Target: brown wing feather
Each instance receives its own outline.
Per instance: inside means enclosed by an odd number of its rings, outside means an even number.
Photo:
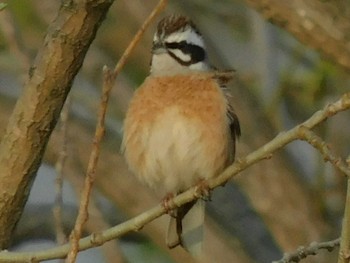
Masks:
[[[218,82],[220,86],[223,90],[227,100],[227,114],[229,121],[229,125],[231,133],[231,137],[233,142],[233,147],[232,152],[234,158],[235,152],[235,146],[236,140],[240,137],[241,133],[241,130],[239,120],[233,109],[232,105],[229,102],[229,97],[231,96],[226,87],[227,83],[233,79],[235,71],[233,70],[228,70],[224,71],[215,71],[213,75],[213,79],[214,77]]]

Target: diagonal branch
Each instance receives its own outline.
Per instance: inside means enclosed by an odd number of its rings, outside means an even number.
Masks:
[[[343,220],[342,225],[340,248],[338,258],[338,263],[349,263],[350,259],[350,179],[348,176],[347,185],[347,190],[345,202],[345,208]],[[350,169],[350,155],[347,159],[348,166]]]
[[[311,129],[322,122],[340,112],[350,109],[350,92],[343,95],[338,101],[328,105],[323,109],[318,111],[307,120],[301,124],[288,131],[281,133],[269,142],[245,157],[240,159],[224,171],[221,175],[216,178],[211,179],[207,181],[210,190],[222,185],[243,170],[264,159],[271,157],[272,154],[292,141],[299,139],[300,133],[300,129],[304,127]],[[85,250],[89,248],[99,246],[108,241],[119,237],[131,231],[138,231],[148,223],[166,213],[166,209],[160,204],[155,207],[143,213],[136,217],[102,232],[94,234],[79,240],[79,250]],[[69,249],[69,244],[50,249],[34,252],[8,252],[6,251],[0,252],[0,262],[32,261],[37,260],[37,261],[65,257]],[[169,201],[169,209],[173,209],[191,201],[198,197],[197,187],[193,187]]]
[[[62,210],[63,204],[63,197],[62,190],[63,192],[64,169],[66,164],[67,156],[67,146],[68,142],[67,135],[68,133],[67,124],[69,116],[70,106],[70,96],[68,96],[65,105],[62,110],[60,116],[60,126],[59,130],[60,142],[60,147],[57,159],[55,165],[56,174],[55,183],[55,198],[52,211],[53,213],[55,230],[56,234],[56,240],[57,244],[61,245],[66,242],[66,236],[64,232],[62,217],[63,209]]]
[[[331,117],[337,113],[343,111],[350,109],[350,92],[343,95],[339,100],[334,103],[328,105],[322,110],[320,110],[313,114],[309,119],[290,130],[283,132],[278,135],[272,140],[260,148],[250,154],[243,159],[238,159],[236,163],[227,168],[225,172],[218,177],[213,179],[208,182],[210,187],[213,188],[221,184],[226,181],[228,181],[231,177],[247,167],[261,160],[271,157],[271,154],[278,150],[289,143],[295,140],[299,139],[299,131],[301,127],[305,127],[311,129],[320,123]]]
[[[109,85],[103,85],[103,90],[101,99],[97,124],[91,152],[86,175],[84,182],[84,187],[82,191],[78,214],[74,227],[71,233],[70,238],[71,247],[66,260],[67,263],[75,263],[79,247],[78,243],[83,231],[83,228],[88,218],[88,211],[90,195],[92,190],[93,183],[95,179],[96,173],[96,169],[99,156],[100,152],[100,145],[103,138],[105,132],[105,128],[104,124],[106,115],[110,89],[108,89]],[[104,74],[106,82],[109,80],[108,76],[108,72],[104,69]]]
[[[286,253],[283,257],[283,258],[277,261],[273,261],[272,263],[290,263],[295,262],[295,263],[299,262],[303,259],[311,255],[315,255],[317,254],[319,250],[328,250],[329,252],[333,251],[336,247],[339,247],[340,239],[340,238],[331,241],[316,243],[318,242],[313,242],[307,247],[299,247],[296,252],[290,253]]]
[[[104,77],[103,88],[97,124],[94,137],[92,150],[88,164],[86,176],[80,202],[79,210],[75,225],[70,236],[71,247],[66,260],[67,263],[74,263],[76,260],[77,254],[79,250],[79,240],[82,234],[84,226],[88,218],[88,213],[89,201],[92,188],[96,175],[96,169],[100,153],[100,145],[105,132],[105,120],[109,98],[115,79],[125,64],[128,58],[140,40],[147,27],[149,26],[154,19],[164,8],[166,4],[167,0],[160,0],[135,36],[119,61],[113,72],[106,67],[103,68]]]
[[[349,178],[350,178],[350,170],[342,159],[338,157],[335,157],[334,154],[330,151],[329,147],[322,139],[309,129],[305,127],[300,127],[299,133],[301,139],[306,141],[315,148],[321,153],[324,159],[324,161],[329,161],[334,167],[338,169],[345,175]]]
[[[42,47],[38,53],[34,64],[29,71],[29,78],[11,116],[4,135],[0,144],[0,233],[0,248],[6,248],[9,244],[15,226],[21,215],[34,179],[41,162],[48,140],[55,126],[67,95],[70,90],[73,81],[83,62],[86,53],[93,39],[113,0],[102,0],[98,1],[84,0],[64,1],[54,22],[50,25]]]
[[[252,6],[268,20],[274,23],[293,34],[298,40],[314,49],[319,51],[333,62],[341,66],[348,71],[350,70],[350,48],[348,34],[350,27],[350,22],[349,18],[350,6],[347,1],[331,1],[309,0],[279,1],[281,0],[267,0],[263,1],[257,0],[246,0],[246,2]]]
[[[350,257],[350,180],[348,180],[347,185],[347,193],[345,203],[345,208],[343,221],[342,226],[341,241],[338,259],[338,263],[349,263]]]

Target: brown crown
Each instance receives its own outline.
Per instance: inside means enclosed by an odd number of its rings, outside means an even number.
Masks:
[[[187,17],[185,16],[175,14],[166,17],[161,20],[158,24],[156,33],[161,39],[170,34],[179,31],[184,31],[189,27],[191,27],[196,33],[200,35],[200,34],[194,23]]]

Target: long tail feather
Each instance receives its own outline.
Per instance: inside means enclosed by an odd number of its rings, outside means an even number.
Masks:
[[[203,230],[205,207],[205,202],[202,200],[198,200],[187,204],[179,208],[175,212],[175,216],[170,218],[167,236],[167,244],[169,248],[173,248],[179,245],[183,247],[188,251],[196,258],[200,257],[202,253],[203,235]]]

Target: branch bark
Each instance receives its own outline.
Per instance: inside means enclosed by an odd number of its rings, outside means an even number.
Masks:
[[[330,104],[323,109],[318,111],[307,120],[294,128],[279,134],[272,140],[255,151],[249,154],[244,158],[240,158],[232,165],[227,168],[220,176],[211,179],[207,181],[208,188],[213,189],[222,185],[233,177],[254,164],[265,159],[270,158],[272,154],[289,143],[300,138],[300,131],[305,128],[311,129],[331,117],[340,112],[350,109],[350,92],[343,95],[339,100],[334,103]],[[155,207],[123,223],[101,232],[93,234],[87,237],[80,239],[79,244],[79,251],[94,247],[99,246],[108,241],[121,236],[131,231],[137,231],[155,219],[166,213],[166,210],[161,203]],[[20,253],[4,251],[0,253],[0,262],[37,261],[58,258],[66,256],[69,250],[69,244],[50,249],[34,252],[20,252]],[[197,187],[193,187],[170,200],[168,209],[173,209],[200,197]]]
[[[348,177],[347,186],[347,193],[345,203],[345,207],[344,216],[343,220],[341,237],[339,254],[338,261],[338,263],[349,263],[350,261],[350,180]]]
[[[298,40],[323,54],[334,63],[339,65],[347,71],[350,71],[350,48],[348,34],[350,30],[350,6],[347,1],[343,1],[339,0],[335,1],[301,0],[288,1],[270,0],[261,1],[253,0],[247,0],[245,1],[253,7],[267,19],[293,34]]]
[[[42,47],[37,56],[34,65],[30,70],[28,80],[11,116],[4,135],[0,144],[0,230],[0,248],[6,248],[9,244],[13,230],[21,214],[29,193],[31,185],[34,179],[51,133],[58,119],[61,110],[74,78],[81,66],[86,53],[93,39],[113,0],[102,0],[98,1],[84,0],[64,1],[55,20],[49,28]]]
[[[291,262],[297,263],[309,256],[311,255],[315,255],[317,254],[319,250],[327,250],[330,252],[332,251],[339,246],[340,240],[340,238],[334,240],[325,242],[317,243],[318,242],[313,242],[307,247],[300,246],[295,252],[291,253],[286,253],[281,260],[271,262],[274,263],[293,263]]]

